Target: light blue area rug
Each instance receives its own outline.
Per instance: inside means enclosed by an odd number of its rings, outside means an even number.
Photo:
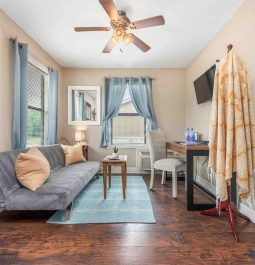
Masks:
[[[120,176],[112,176],[112,181],[111,188],[107,190],[107,199],[103,200],[103,182],[101,176],[99,179],[93,180],[85,187],[74,201],[70,220],[64,220],[65,215],[65,211],[58,211],[47,221],[48,223],[67,224],[92,223],[155,223],[152,207],[146,184],[141,176],[127,176],[126,201],[122,197],[122,184]]]

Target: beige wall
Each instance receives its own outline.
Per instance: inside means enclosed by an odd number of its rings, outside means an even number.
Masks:
[[[246,0],[242,6],[230,20],[206,47],[202,51],[187,69],[186,76],[186,82],[187,82],[185,94],[186,94],[186,127],[192,127],[203,134],[203,139],[208,139],[209,124],[211,104],[212,103],[208,102],[197,106],[193,82],[197,78],[211,66],[215,63],[216,59],[221,59],[226,53],[228,44],[232,43],[234,45],[234,49],[245,62],[249,71],[250,82],[254,101],[255,99],[255,0]],[[205,158],[199,158],[197,172],[199,176],[208,181],[206,169],[207,167],[207,163],[202,166]]]
[[[7,16],[0,10],[0,95],[0,133],[1,131],[0,151],[9,150],[11,145],[11,111],[12,91],[10,77],[10,51],[9,38],[18,37],[19,41],[28,43],[29,47],[29,53],[35,57],[45,65],[56,68],[59,72],[60,76],[60,95],[58,136],[67,138],[70,142],[74,143],[74,131],[76,127],[67,125],[67,85],[98,85],[103,86],[103,78],[107,76],[143,76],[148,75],[154,78],[153,85],[153,98],[158,124],[158,126],[166,131],[167,136],[167,140],[183,139],[183,133],[186,127],[191,127],[203,134],[205,140],[208,138],[208,127],[211,102],[197,105],[194,89],[193,81],[198,77],[226,53],[226,47],[229,43],[233,44],[235,49],[247,64],[250,74],[253,92],[255,81],[255,36],[254,32],[255,24],[255,0],[247,0],[232,18],[201,53],[197,57],[186,70],[166,69],[63,69],[35,42],[25,33]],[[90,146],[89,154],[91,159],[101,159],[105,154],[110,152],[110,150],[104,150],[99,148],[101,130],[101,126],[91,126],[87,129],[89,138],[88,142]],[[132,149],[120,150],[129,155],[129,166],[135,166],[135,151]]]
[[[11,146],[11,139],[12,117],[12,95],[11,75],[10,71],[11,67],[10,62],[11,62],[10,45],[9,38],[18,38],[19,42],[23,42],[28,44],[28,51],[31,55],[37,59],[43,64],[48,67],[54,68],[59,71],[60,86],[61,88],[62,71],[60,67],[39,45],[23,31],[4,13],[0,9],[0,151],[10,150]]]
[[[162,129],[166,131],[167,140],[182,140],[185,128],[185,93],[184,95],[186,82],[185,77],[185,70],[165,69],[63,69],[63,91],[61,101],[61,114],[60,118],[62,131],[60,132],[61,136],[67,138],[70,142],[74,143],[74,132],[77,126],[71,126],[67,124],[67,89],[68,85],[99,85],[103,88],[103,81],[104,77],[120,76],[149,76],[154,78],[152,89],[153,99],[158,125]],[[112,151],[99,148],[101,132],[101,126],[91,126],[87,128],[89,149],[89,158],[94,160],[100,160],[107,154]],[[121,152],[129,155],[128,166],[132,167],[136,167],[135,158],[135,149],[122,149]]]
[[[196,58],[187,69],[187,73],[186,78],[187,82],[186,89],[186,126],[195,128],[199,132],[203,134],[204,139],[208,139],[208,131],[211,103],[209,102],[203,104],[197,105],[193,82],[197,78],[211,66],[215,63],[216,59],[221,59],[225,54],[227,50],[226,48],[229,43],[234,44],[234,49],[246,63],[249,71],[253,94],[255,97],[255,28],[255,0],[247,0],[230,20],[214,38],[209,44]]]

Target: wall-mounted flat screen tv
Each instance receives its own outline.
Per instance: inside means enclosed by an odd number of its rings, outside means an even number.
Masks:
[[[216,65],[214,65],[209,69],[202,75],[197,79],[194,82],[195,91],[197,100],[197,103],[200,104],[210,100],[212,100],[213,92],[214,81],[214,77],[215,73]]]

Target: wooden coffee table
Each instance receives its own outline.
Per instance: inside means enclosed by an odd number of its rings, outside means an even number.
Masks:
[[[106,199],[107,193],[107,177],[108,175],[109,183],[109,188],[111,188],[111,167],[114,166],[119,166],[121,167],[122,185],[123,195],[123,199],[126,199],[126,181],[127,183],[126,177],[127,179],[126,172],[126,167],[127,155],[120,155],[118,160],[111,160],[110,157],[112,156],[108,156],[106,157],[102,160],[103,168],[103,181],[104,195],[104,199]]]

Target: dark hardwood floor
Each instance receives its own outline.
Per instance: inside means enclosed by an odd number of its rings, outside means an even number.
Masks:
[[[12,264],[33,265],[48,265],[69,264],[110,265],[119,264],[123,265],[168,264],[215,264],[255,264],[255,225],[241,220],[237,221],[241,243],[236,244],[234,239],[226,216],[216,217],[209,217],[203,216],[198,212],[187,212],[185,206],[184,182],[180,182],[178,188],[178,199],[170,198],[171,184],[168,180],[167,185],[160,185],[160,175],[156,180],[154,192],[150,192],[154,213],[157,223],[153,224],[95,224],[61,225],[47,224],[46,221],[53,212],[0,212],[0,265]],[[197,195],[197,200],[205,200],[204,195]],[[143,177],[148,185],[149,176]]]

